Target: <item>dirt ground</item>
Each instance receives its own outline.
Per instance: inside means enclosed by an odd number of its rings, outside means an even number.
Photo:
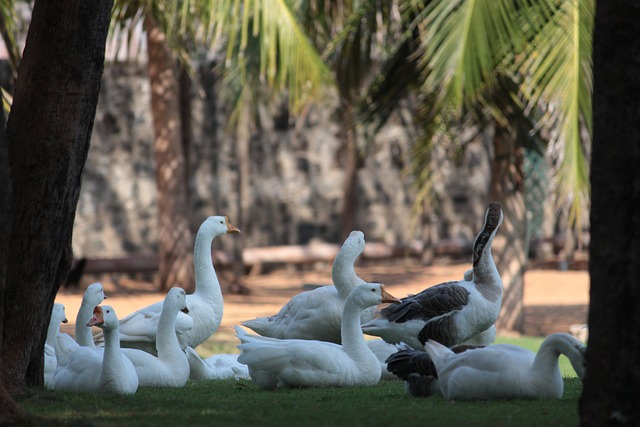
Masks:
[[[529,269],[525,277],[524,304],[525,308],[523,333],[527,335],[542,336],[555,332],[568,332],[570,325],[586,323],[589,297],[589,280],[587,271],[570,271]],[[277,270],[264,274],[247,276],[244,283],[252,292],[248,295],[231,294],[224,288],[231,282],[227,272],[217,272],[223,288],[224,302],[224,312],[221,326],[214,336],[219,335],[222,340],[228,340],[233,334],[232,326],[252,318],[274,314],[294,295],[317,285],[331,284],[331,265],[320,264],[304,269],[291,267]],[[401,297],[419,292],[425,288],[445,281],[461,279],[469,267],[469,263],[455,264],[439,262],[431,266],[424,266],[415,261],[405,260],[356,265],[356,271],[360,277],[370,282],[382,282],[395,297]],[[55,301],[64,304],[69,322],[63,327],[63,331],[73,333],[75,318],[86,286],[97,279],[104,284],[107,297],[105,303],[112,306],[120,318],[140,308],[163,299],[164,295],[158,292],[153,283],[122,277],[113,280],[115,276],[97,278],[85,277],[77,289],[62,288]]]

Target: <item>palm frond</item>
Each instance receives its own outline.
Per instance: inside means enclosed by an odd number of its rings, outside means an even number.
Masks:
[[[276,91],[287,90],[292,111],[300,111],[303,105],[312,99],[318,99],[323,95],[325,87],[334,83],[330,72],[305,34],[298,24],[295,15],[285,0],[221,0],[215,3],[211,16],[216,24],[211,26],[213,40],[226,37],[225,42],[227,46],[226,60],[238,59],[241,68],[246,56],[246,50],[251,36],[259,40],[259,81],[245,82],[254,85],[267,85]]]
[[[593,80],[591,63],[592,41],[595,7],[595,0],[575,0],[564,2],[556,2],[552,0],[540,0],[538,5],[547,13],[547,18],[533,40],[532,47],[521,67],[525,80],[522,88],[529,101],[529,108],[545,106],[546,110],[541,122],[549,129],[556,129],[555,137],[551,142],[551,148],[559,148],[559,157],[555,174],[558,206],[570,206],[570,220],[580,220],[581,212],[589,199],[588,144],[582,136],[583,126],[591,135],[592,123],[591,93]]]
[[[520,30],[517,24],[518,1],[504,0],[438,0],[429,2],[422,10],[417,9],[416,18],[421,36],[420,62],[424,75],[424,86],[436,92],[443,111],[459,117],[463,108],[474,102],[479,94],[489,89],[492,84],[492,77],[498,67],[514,49],[514,44],[520,39],[518,35]]]
[[[18,32],[18,15],[14,7],[14,0],[0,0],[0,35],[4,42],[12,72],[16,75],[21,56],[20,49],[16,42],[16,36]]]

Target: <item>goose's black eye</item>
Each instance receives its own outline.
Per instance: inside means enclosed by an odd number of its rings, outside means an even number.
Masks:
[[[375,288],[373,288],[369,289],[373,292],[375,292]]]

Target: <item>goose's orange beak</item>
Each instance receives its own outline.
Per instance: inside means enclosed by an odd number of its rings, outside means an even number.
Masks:
[[[103,314],[102,309],[100,306],[96,306],[94,309],[93,315],[89,322],[85,325],[89,327],[92,326],[98,326],[103,324],[104,322]]]
[[[385,303],[399,303],[402,301],[401,300],[395,297],[386,291],[384,285],[381,285],[382,297],[382,302]]]
[[[225,217],[227,224],[227,233],[236,233],[240,234],[241,233],[240,229],[230,223],[228,217],[225,216]]]

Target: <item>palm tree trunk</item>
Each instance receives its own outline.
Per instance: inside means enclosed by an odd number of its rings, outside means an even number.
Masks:
[[[8,151],[11,168],[12,201],[10,247],[7,259],[4,306],[2,359],[5,385],[10,393],[20,393],[28,386],[41,386],[43,382],[43,352],[46,333],[55,296],[71,267],[71,238],[83,170],[89,148],[103,70],[106,39],[113,2],[92,0],[63,0],[56,3],[36,0],[15,88],[13,105],[7,124]]]
[[[343,98],[341,105],[342,112],[341,119],[341,123],[343,139],[342,154],[344,158],[343,204],[341,214],[341,233],[340,240],[343,241],[355,227],[356,201],[357,174],[359,167],[359,154],[357,148],[357,143],[356,124],[352,102]]]
[[[244,293],[248,291],[242,284],[245,271],[243,252],[245,245],[245,236],[248,230],[248,216],[250,201],[250,166],[249,147],[251,135],[249,101],[243,103],[244,106],[243,111],[239,116],[235,133],[236,137],[235,153],[237,165],[236,195],[237,199],[237,218],[238,226],[243,232],[235,241],[233,263],[234,281],[229,290],[234,293]]]
[[[154,150],[156,166],[156,178],[159,216],[158,229],[159,275],[158,279],[161,292],[173,286],[180,286],[189,291],[193,290],[194,283],[193,260],[193,238],[188,217],[188,197],[185,154],[182,142],[182,126],[180,114],[180,93],[176,70],[176,62],[172,56],[164,34],[153,17],[149,13],[145,17],[145,25],[148,41],[148,71],[151,89],[151,107],[155,133]]]
[[[522,147],[518,147],[515,135],[507,129],[496,123],[493,142],[494,148],[490,194],[491,200],[499,201],[503,208],[504,222],[496,236],[492,248],[493,255],[504,286],[502,309],[497,322],[497,326],[500,331],[522,331],[524,314],[523,305],[523,285],[527,259],[526,246],[526,234],[527,220],[524,193],[523,155],[524,151]]]

